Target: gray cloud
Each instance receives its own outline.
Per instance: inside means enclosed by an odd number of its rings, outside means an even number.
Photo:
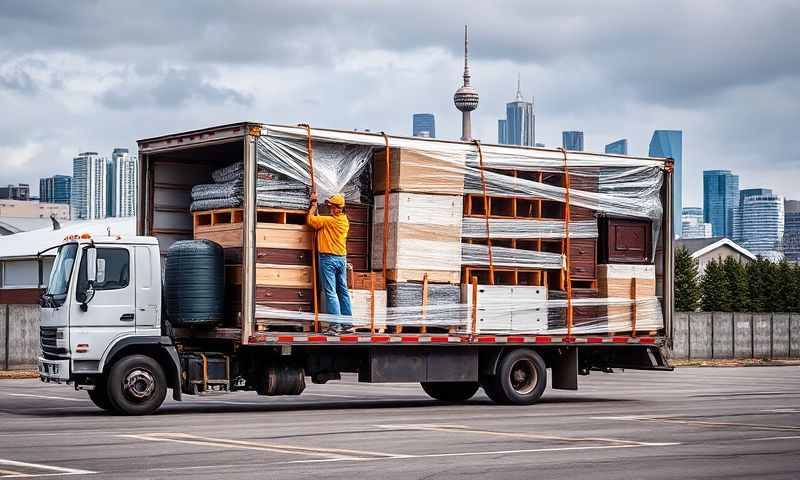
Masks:
[[[111,87],[99,96],[99,100],[106,107],[119,110],[153,106],[166,109],[180,107],[193,100],[197,100],[209,103],[221,103],[232,102],[244,105],[252,104],[252,95],[239,92],[231,88],[215,85],[205,78],[205,73],[195,69],[183,69],[169,68],[155,72],[137,68],[138,73],[147,72],[151,74],[143,77],[127,78]]]

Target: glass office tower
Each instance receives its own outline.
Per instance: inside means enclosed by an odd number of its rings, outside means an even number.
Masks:
[[[682,131],[678,130],[656,130],[652,136],[649,148],[649,155],[655,157],[668,157],[674,159],[673,190],[673,233],[678,234],[681,230],[682,194]]]
[[[728,170],[705,170],[703,174],[703,201],[704,221],[712,224],[712,235],[733,238],[733,228],[734,212],[739,203],[739,177]]]

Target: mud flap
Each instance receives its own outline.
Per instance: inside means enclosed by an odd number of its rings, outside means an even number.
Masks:
[[[551,366],[552,374],[552,388],[566,390],[578,390],[578,353],[577,348],[573,347],[560,348],[557,356],[553,357]]]

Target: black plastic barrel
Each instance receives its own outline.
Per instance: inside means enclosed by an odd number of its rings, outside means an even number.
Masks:
[[[182,240],[174,243],[168,250],[165,271],[166,314],[172,325],[180,327],[210,327],[224,319],[224,249],[217,243],[207,240]]]

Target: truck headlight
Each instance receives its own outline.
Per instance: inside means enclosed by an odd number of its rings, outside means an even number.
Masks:
[[[65,330],[60,328],[56,330],[56,347],[59,348],[66,348],[65,331]]]

